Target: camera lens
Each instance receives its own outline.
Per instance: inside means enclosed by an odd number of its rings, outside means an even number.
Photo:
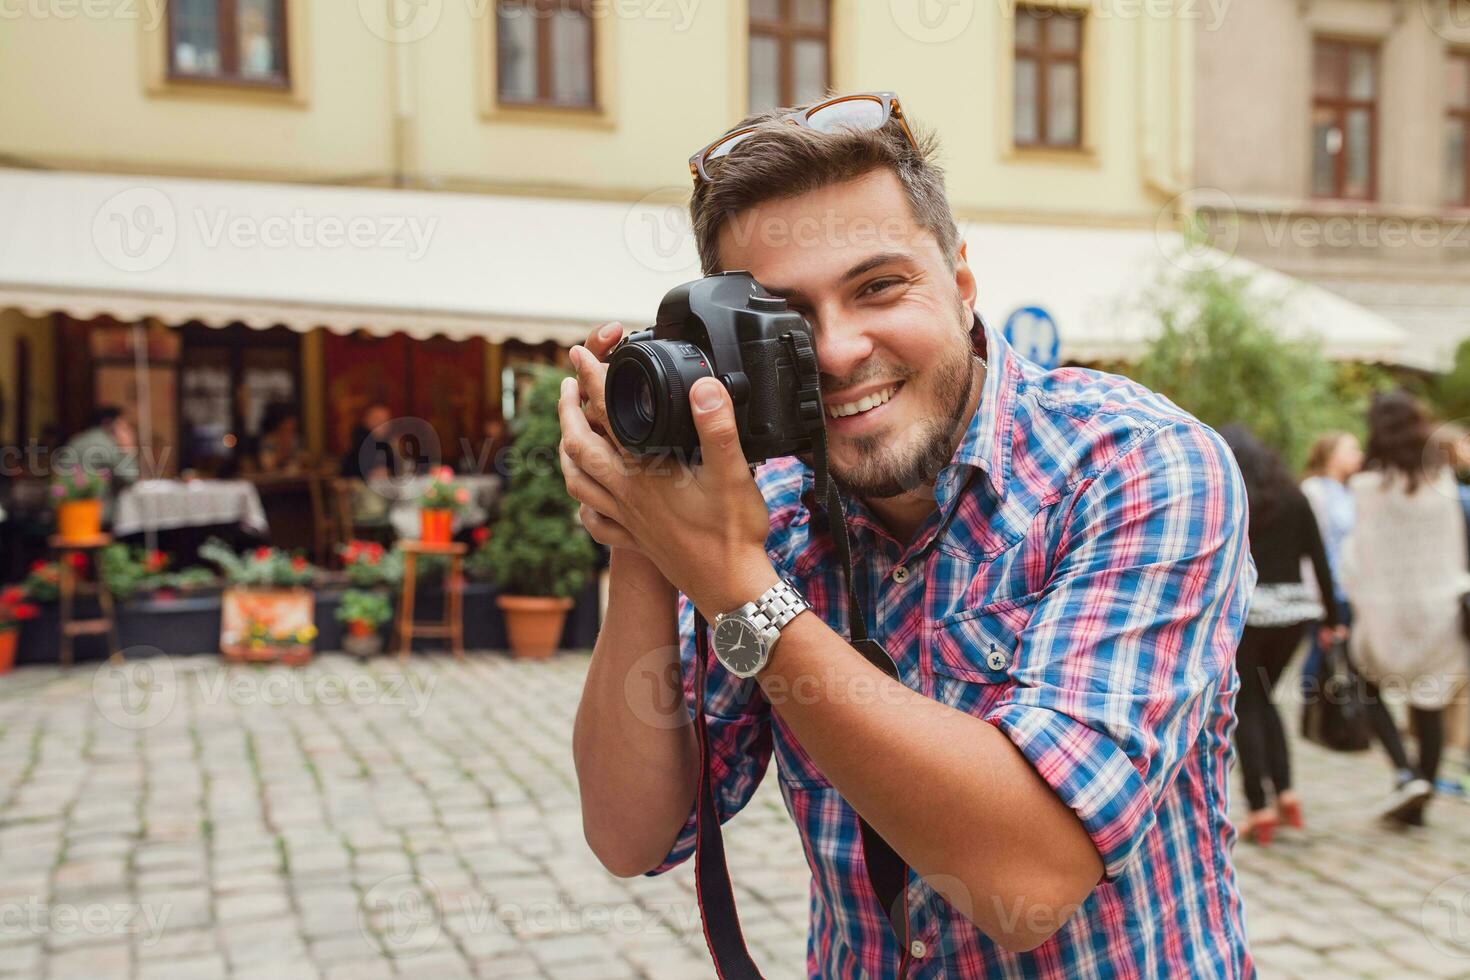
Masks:
[[[605,389],[609,422],[618,441],[632,453],[648,453],[667,450],[692,452],[699,442],[688,404],[689,390],[695,381],[711,374],[707,358],[698,348],[686,343],[660,340],[629,342],[615,351],[610,360]]]
[[[640,377],[638,381],[636,401],[636,407],[641,417],[650,423],[654,422],[654,408],[652,387],[646,377]]]

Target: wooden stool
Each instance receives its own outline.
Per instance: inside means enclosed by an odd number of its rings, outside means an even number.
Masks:
[[[94,538],[70,540],[54,535],[48,539],[49,547],[58,554],[59,580],[59,618],[61,638],[60,655],[62,665],[71,666],[74,661],[73,641],[75,637],[86,635],[104,635],[108,638],[110,659],[121,660],[112,598],[94,561],[94,582],[88,583],[78,580],[71,558],[73,554],[93,555],[112,543],[111,535],[102,534]],[[95,595],[101,614],[94,619],[73,619],[75,597],[81,595]]]
[[[400,659],[407,660],[415,636],[448,638],[453,652],[458,659],[464,660],[462,602],[463,594],[462,560],[468,549],[464,543],[430,544],[414,540],[405,540],[398,544],[404,555],[404,568],[400,599],[398,629]],[[418,555],[442,555],[448,557],[449,563],[444,585],[445,595],[443,620],[438,623],[417,623],[414,618],[417,572],[416,565]]]

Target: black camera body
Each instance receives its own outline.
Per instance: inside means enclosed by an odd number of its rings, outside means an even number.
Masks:
[[[823,427],[819,377],[811,328],[803,316],[789,309],[784,299],[770,294],[746,272],[730,271],[683,284],[665,294],[652,329],[630,334],[611,354],[604,388],[610,424],[619,443],[636,456],[669,453],[697,463],[699,442],[689,403],[690,387],[702,377],[716,377],[731,394],[742,448],[749,463],[812,451],[814,434]]]

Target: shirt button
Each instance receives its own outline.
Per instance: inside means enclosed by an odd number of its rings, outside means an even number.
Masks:
[[[903,565],[898,565],[893,570],[891,577],[894,582],[901,585],[907,582],[910,576],[909,569]]]
[[[910,945],[909,950],[911,955],[917,959],[923,958],[927,952],[927,946],[922,940],[913,940]]]
[[[987,666],[992,670],[998,671],[1004,669],[1007,665],[1007,657],[1002,652],[993,647],[986,658]]]

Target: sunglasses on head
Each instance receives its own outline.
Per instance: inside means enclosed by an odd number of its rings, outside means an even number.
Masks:
[[[865,131],[879,130],[893,118],[898,121],[910,143],[917,149],[918,143],[907,124],[897,95],[892,92],[869,92],[840,96],[816,103],[809,107],[778,117],[781,122],[830,133],[842,130]],[[689,165],[695,183],[714,181],[711,169],[737,146],[760,129],[760,124],[729,132],[716,139],[690,158]]]

